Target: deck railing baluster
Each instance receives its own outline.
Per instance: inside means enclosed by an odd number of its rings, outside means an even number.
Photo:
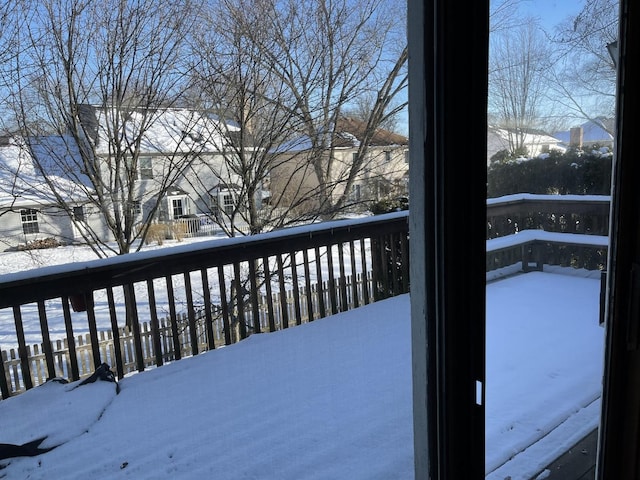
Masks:
[[[176,360],[180,360],[182,357],[182,350],[178,325],[178,316],[175,301],[175,297],[173,285],[173,280],[171,275],[166,275],[165,278],[168,302],[169,304],[169,311],[171,326],[171,330],[173,342],[174,356]]]
[[[293,301],[294,313],[296,321],[296,325],[301,325],[302,321],[301,307],[300,302],[300,292],[299,288],[297,267],[296,254],[294,251],[289,252],[292,278],[293,296]]]
[[[271,276],[268,257],[263,257],[263,265],[265,281],[265,287],[267,306],[269,326],[269,331],[272,332],[276,331],[275,317],[275,313],[274,309],[273,300]]]
[[[327,255],[328,285],[329,294],[329,298],[331,309],[332,314],[337,314],[339,310],[338,309],[334,268],[333,261],[333,245],[329,244],[326,248]]]
[[[352,303],[354,308],[359,308],[358,287],[358,276],[356,271],[355,250],[355,246],[353,241],[349,241],[350,264],[351,272]]]
[[[189,328],[191,351],[191,355],[197,355],[199,351],[196,325],[195,312],[193,298],[193,293],[190,272],[185,272],[183,276],[185,284],[185,292],[187,304],[187,312]]]
[[[257,271],[256,266],[257,259],[252,259],[248,262],[249,264],[250,295],[250,300],[252,312],[252,325],[254,333],[261,333],[260,316],[260,312],[258,296]]]
[[[65,326],[67,345],[69,352],[69,357],[71,380],[74,381],[79,379],[79,372],[77,358],[76,347],[75,343],[69,303],[69,298],[67,295],[63,295],[61,299]]]
[[[311,285],[310,271],[309,262],[308,249],[302,249],[303,257],[303,261],[305,288],[305,293],[307,305],[307,321],[311,322],[314,320],[313,297],[313,293]]]
[[[338,254],[339,272],[340,273],[339,284],[340,304],[339,311],[346,311],[350,308],[348,307],[347,290],[347,279],[345,267],[344,256],[344,243],[337,243]]]
[[[15,360],[6,359],[0,390],[4,397],[29,389],[49,377],[62,374],[76,380],[91,374],[100,363],[107,361],[121,378],[131,371],[142,371],[147,368],[215,348],[215,341],[233,342],[232,333],[235,325],[238,339],[245,338],[249,333],[286,328],[358,306],[370,302],[370,276],[366,272],[379,261],[370,260],[369,238],[398,232],[397,238],[406,238],[408,224],[406,215],[393,215],[388,218],[372,218],[349,224],[337,223],[327,227],[315,226],[308,232],[299,227],[272,239],[272,234],[237,239],[202,248],[178,249],[155,255],[120,257],[116,263],[104,258],[92,265],[34,277],[27,282],[21,280],[0,282],[0,308],[12,314],[18,350]],[[41,324],[42,352],[38,346],[38,358],[30,357],[22,319],[28,310],[30,315],[38,315]],[[56,348],[50,334],[52,330],[49,298],[62,303],[61,314],[67,339],[63,347]],[[74,330],[80,313],[71,313],[85,311],[89,333],[76,337]],[[204,309],[201,316],[196,311],[202,299]],[[167,318],[160,318],[163,307],[168,309]],[[390,294],[399,289],[387,286]],[[219,308],[215,296],[220,292]],[[231,292],[226,288],[232,278]],[[155,283],[162,280],[166,286]]]
[[[57,376],[56,373],[50,336],[44,300],[40,300],[38,303],[38,313],[43,341],[42,345],[45,358],[47,373],[47,378],[53,378]]]
[[[147,279],[147,288],[151,321],[151,327],[152,341],[156,365],[161,367],[163,364],[163,355],[162,346],[160,338],[159,323],[156,307],[155,291],[153,281],[152,279]]]
[[[210,350],[215,349],[215,340],[213,328],[213,320],[212,311],[213,305],[211,299],[211,295],[207,269],[201,269],[201,277],[203,292],[203,299],[205,319],[206,325],[207,347]]]
[[[277,270],[277,274],[279,287],[280,303],[280,307],[282,322],[282,328],[289,328],[289,316],[287,298],[287,294],[284,273],[283,259],[281,254],[276,254]]]
[[[227,301],[226,288],[226,284],[224,274],[224,268],[221,264],[217,267],[218,273],[218,279],[222,311],[223,321],[223,325],[225,341],[225,345],[229,345],[232,343],[231,336],[231,324],[229,316],[229,306]]]
[[[237,316],[235,320],[237,322],[239,333],[239,339],[245,339],[247,335],[246,319],[244,313],[244,295],[245,289],[241,278],[240,269],[240,264],[236,261],[233,266],[235,289],[235,301]]]
[[[318,304],[320,314],[320,318],[326,317],[326,308],[324,298],[324,290],[323,286],[324,284],[322,271],[321,256],[319,247],[315,247],[315,258],[316,268],[317,282],[316,280],[317,290]]]

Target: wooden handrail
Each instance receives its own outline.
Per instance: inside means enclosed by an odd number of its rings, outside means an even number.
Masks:
[[[142,371],[150,365],[162,365],[165,360],[175,360],[242,339],[254,332],[278,330],[362,305],[371,301],[408,292],[409,284],[408,212],[399,212],[354,220],[328,222],[247,237],[215,240],[75,264],[47,267],[0,277],[0,314],[10,314],[16,327],[18,353],[7,360],[12,366],[0,370],[0,389],[3,398],[42,383],[42,359],[47,378],[61,375],[58,365],[64,365],[65,375],[74,380],[90,374],[103,362],[114,365],[120,378],[132,370]],[[23,326],[28,319],[39,319],[43,354],[31,357]],[[64,315],[67,348],[64,352],[52,350],[49,327],[54,315],[58,315],[57,326]],[[81,345],[76,345],[78,324],[88,335],[89,352]],[[158,302],[160,297],[165,299],[168,316],[160,319]],[[100,339],[106,329],[112,340],[108,349]],[[92,356],[89,365],[79,360],[81,351]]]
[[[610,205],[610,196],[550,195],[524,194],[516,194],[487,200],[487,239],[505,236],[527,229],[540,229],[544,230],[571,233],[579,233],[608,236]]]
[[[58,375],[57,367],[66,361],[65,375],[74,380],[90,374],[107,356],[120,377],[129,372],[175,360],[239,340],[253,333],[282,329],[409,291],[409,213],[405,211],[353,220],[326,222],[241,238],[213,240],[92,261],[44,268],[0,276],[0,314],[9,315],[15,325],[17,353],[2,352],[4,368],[0,372],[0,392],[3,398],[37,385],[41,380],[35,369],[44,369],[49,377]],[[502,222],[514,231],[487,239],[487,271],[520,263],[522,270],[541,269],[544,262],[605,270],[608,241],[606,234],[608,224],[609,198],[520,195],[487,201],[487,222]],[[43,341],[36,360],[27,344],[23,322],[36,319]],[[65,325],[65,347],[63,352],[51,348],[49,321]],[[78,324],[87,335],[86,344],[77,344]],[[159,292],[166,301],[165,307],[158,306]],[[100,297],[100,319],[97,315],[96,296]],[[102,339],[106,331],[111,340]],[[160,307],[166,317],[160,318]]]
[[[408,212],[399,212],[355,220],[327,222],[303,227],[296,227],[258,235],[200,242],[193,244],[108,258],[51,267],[45,267],[24,272],[0,276],[0,309],[81,292],[89,292],[108,287],[143,281],[149,278],[157,278],[224,265],[251,261],[274,255],[352,241],[362,238],[378,237],[408,231]]]

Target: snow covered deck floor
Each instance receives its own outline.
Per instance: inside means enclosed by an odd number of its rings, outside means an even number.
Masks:
[[[534,272],[491,283],[487,287],[487,342],[486,469],[490,480],[501,480],[507,478],[527,480],[539,473],[597,427],[599,417],[603,356],[604,329],[599,325],[599,309],[600,273],[545,267],[546,273]]]
[[[46,384],[0,403],[0,443],[20,444],[48,435],[41,447],[60,445],[44,455],[0,461],[0,478],[137,478],[187,478],[334,479],[413,479],[413,445],[409,295],[403,295],[293,328],[252,336],[242,342],[123,379],[118,396],[110,385],[91,384],[71,390],[76,385]],[[599,277],[589,278],[552,273],[534,272],[490,283],[487,287],[487,346],[486,465],[489,480],[530,479],[597,426],[601,385],[603,329],[598,325]]]

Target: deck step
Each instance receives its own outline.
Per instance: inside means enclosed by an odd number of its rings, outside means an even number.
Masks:
[[[595,469],[597,454],[598,430],[595,429],[546,468],[549,474],[538,477],[547,480],[593,480],[595,477]]]

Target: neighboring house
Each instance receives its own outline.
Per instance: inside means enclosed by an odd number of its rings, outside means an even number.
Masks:
[[[165,222],[192,217],[200,217],[203,223],[212,221],[225,222],[233,212],[236,203],[240,181],[229,166],[230,159],[234,155],[230,137],[239,129],[205,113],[188,109],[168,108],[149,111],[134,110],[117,121],[107,115],[116,115],[113,109],[106,110],[92,106],[84,106],[82,120],[86,129],[92,132],[90,141],[103,169],[107,171],[113,168],[113,142],[108,141],[114,124],[121,125],[127,148],[136,149],[138,164],[136,187],[136,201],[139,206],[140,221],[151,216],[156,221]],[[153,212],[159,195],[161,198],[157,210]]]
[[[286,207],[299,204],[304,208],[313,208],[320,182],[311,162],[314,156],[320,155],[325,172],[328,161],[332,161],[331,176],[326,182],[331,192],[331,196],[334,201],[349,188],[347,204],[356,209],[367,209],[372,202],[392,196],[408,196],[408,138],[382,129],[377,129],[368,144],[366,155],[350,186],[348,180],[353,164],[358,161],[360,141],[363,139],[365,124],[357,120],[344,118],[338,122],[333,144],[321,152],[314,151],[309,137],[301,137],[280,146],[276,152],[278,159],[270,173],[270,190],[273,197],[273,203]]]
[[[599,117],[588,121],[576,127],[571,128],[570,130],[557,132],[553,135],[566,147],[575,147],[582,148],[597,145],[600,147],[606,147],[613,148],[614,119]]]
[[[528,130],[522,134],[513,129],[501,128],[493,126],[489,126],[487,132],[487,165],[489,165],[493,156],[497,153],[503,151],[512,151],[512,146],[516,143],[516,138],[522,135],[522,144],[526,148],[529,157],[534,158],[551,150],[565,151],[566,148],[559,139],[555,137],[538,130]]]
[[[87,199],[83,188],[54,172],[48,172],[44,176],[34,162],[34,158],[38,158],[38,163],[45,167],[51,163],[48,156],[52,154],[66,155],[66,139],[57,136],[33,138],[26,142],[18,136],[0,137],[0,250],[19,247],[39,241],[51,238],[60,243],[65,244],[83,241],[81,229],[89,227],[97,231],[104,230],[100,217],[87,208]],[[55,185],[57,190],[64,193],[64,197],[56,198],[50,186]],[[62,202],[70,207],[70,212],[63,209]]]

